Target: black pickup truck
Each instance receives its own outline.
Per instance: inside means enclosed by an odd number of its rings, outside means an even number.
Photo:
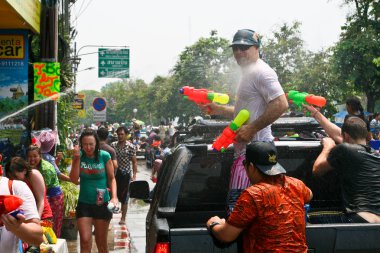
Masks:
[[[200,121],[191,128],[189,132],[181,134],[183,141],[164,162],[159,174],[158,181],[151,199],[147,197],[149,187],[147,182],[137,181],[132,183],[130,189],[131,197],[147,199],[151,204],[146,220],[146,253],[168,252],[172,253],[203,252],[241,252],[239,240],[228,244],[221,244],[210,235],[206,228],[205,223],[209,217],[216,215],[226,218],[226,199],[231,166],[233,159],[233,151],[230,147],[225,153],[214,152],[211,148],[212,141],[223,129],[228,122]],[[280,118],[272,126],[278,153],[279,161],[287,171],[287,175],[301,179],[313,192],[314,196],[310,204],[309,218],[306,229],[308,252],[319,253],[328,253],[332,252],[347,253],[358,252],[363,253],[380,252],[380,224],[319,224],[315,218],[341,211],[340,191],[337,174],[333,171],[321,178],[312,177],[312,166],[321,149],[320,139],[325,134],[313,118]]]

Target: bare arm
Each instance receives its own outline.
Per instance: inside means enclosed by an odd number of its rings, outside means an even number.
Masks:
[[[32,185],[32,190],[36,203],[38,212],[40,217],[42,217],[42,215],[44,208],[45,187],[45,183],[42,175],[38,170],[34,169],[33,169],[29,176],[31,187]]]
[[[236,239],[243,230],[243,228],[239,228],[231,225],[229,223],[225,222],[225,219],[221,219],[217,216],[214,216],[208,220],[206,224],[209,230],[212,222],[217,222],[221,224],[219,225],[215,225],[212,229],[212,234],[219,240],[225,242],[230,242]]]
[[[25,220],[25,215],[18,214],[16,219],[12,216],[8,214],[1,215],[1,219],[5,226],[7,230],[14,234],[23,241],[35,245],[40,245],[43,241],[43,233],[42,228],[39,223],[39,219],[35,219]]]
[[[79,179],[80,167],[80,153],[79,146],[75,146],[74,149],[73,154],[72,165],[70,173],[70,178],[73,183],[78,184]]]
[[[228,118],[231,119],[233,119],[234,113],[234,106],[220,105],[219,105],[215,103],[211,103],[203,105],[201,103],[199,106],[204,114],[215,115],[223,115]]]
[[[244,125],[237,130],[237,134],[235,139],[240,142],[244,142],[247,143],[252,140],[252,139],[257,133],[259,131],[272,123],[282,115],[288,108],[288,103],[285,94],[283,94],[268,103],[268,106],[264,113],[253,122],[247,125]]]
[[[313,174],[317,176],[321,176],[334,168],[328,163],[327,159],[329,154],[331,150],[335,145],[335,143],[333,139],[329,138],[324,138],[322,141],[323,146],[323,150],[322,151],[316,160],[313,166]]]
[[[62,173],[60,173],[59,175],[58,173],[58,178],[63,181],[66,181],[71,182],[71,181],[70,177]]]
[[[132,172],[133,170],[132,180],[134,181],[136,180],[137,170],[137,160],[136,156],[132,156]]]
[[[312,106],[307,105],[303,105],[304,107],[310,111],[312,117],[316,118],[315,119],[332,139],[338,144],[344,143],[343,142],[343,138],[341,134],[341,128],[336,125],[328,120],[327,118],[316,109]]]
[[[107,180],[108,186],[110,187],[111,191],[111,202],[113,202],[116,206],[118,202],[116,187],[116,181],[114,175],[114,171],[113,164],[111,159],[109,159],[106,164]]]
[[[115,160],[112,160],[113,165],[115,173],[116,173],[117,167],[118,169],[118,164],[117,159],[113,159]]]

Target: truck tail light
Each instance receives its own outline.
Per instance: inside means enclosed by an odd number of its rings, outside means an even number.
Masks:
[[[169,242],[158,242],[157,244],[156,242],[154,253],[170,253],[169,244]]]

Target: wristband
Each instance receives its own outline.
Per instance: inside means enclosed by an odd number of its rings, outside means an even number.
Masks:
[[[214,221],[210,224],[209,229],[211,232],[213,228],[213,227],[217,225],[222,225],[218,222]]]

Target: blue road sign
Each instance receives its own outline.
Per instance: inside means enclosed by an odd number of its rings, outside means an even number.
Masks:
[[[93,100],[93,108],[97,111],[103,111],[106,107],[106,102],[104,98],[102,98],[98,97]]]

